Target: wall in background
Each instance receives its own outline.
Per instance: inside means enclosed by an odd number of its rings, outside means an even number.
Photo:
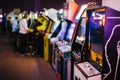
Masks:
[[[2,8],[4,12],[8,12],[14,9],[15,8],[20,8],[21,10],[24,9],[24,1],[22,0],[0,0],[0,8]]]
[[[30,11],[34,11],[35,7],[35,0],[23,0],[24,3],[23,4],[24,7],[23,10]]]
[[[66,0],[41,0],[41,8],[47,8],[45,9],[53,8],[58,9],[63,8],[63,4],[64,2],[65,4]]]
[[[1,8],[5,11],[3,12],[8,12],[14,9],[15,8],[20,8],[22,12],[24,10],[31,11],[39,11],[43,9],[43,8],[50,9],[48,8],[53,8],[58,9],[63,8],[63,3],[67,2],[65,1],[67,0],[0,0],[0,8]],[[73,1],[77,2],[77,5],[78,3],[81,7],[82,4],[85,4],[92,1],[98,3],[96,4],[101,5],[102,4],[102,0],[75,0]],[[118,3],[116,4],[118,4],[119,3],[120,1],[119,0],[115,1]],[[106,1],[108,0],[103,0]],[[118,2],[117,1],[119,1],[119,2]]]
[[[39,11],[40,9],[41,4],[41,0],[33,0],[36,1],[34,3],[35,7],[34,5],[35,8],[34,9],[35,11]]]
[[[63,3],[67,1],[65,0],[0,0],[0,8],[2,8],[4,12],[9,12],[13,10],[15,8],[20,8],[22,12],[23,11],[25,10],[28,11],[39,11],[43,9],[43,8],[50,9],[48,8],[53,8],[58,9],[63,8]]]
[[[119,5],[120,1],[120,0],[102,0],[102,6],[108,6],[116,10],[120,11],[120,3]]]

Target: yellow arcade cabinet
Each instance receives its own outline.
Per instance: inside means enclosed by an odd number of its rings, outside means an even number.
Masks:
[[[51,34],[51,29],[54,24],[54,21],[53,20],[49,18],[48,25],[48,27],[44,36],[44,58],[47,62],[49,59],[49,45],[48,42],[49,44],[48,36],[50,32]]]
[[[46,29],[47,25],[47,20],[48,20],[46,16],[40,16],[40,18],[39,16],[37,20],[41,23],[42,23],[42,25],[37,27],[37,28],[39,31],[44,30]]]
[[[49,14],[45,15],[49,18],[48,27],[44,36],[44,58],[45,60],[50,62],[50,57],[51,59],[49,51],[49,40],[54,31],[58,25],[59,23],[57,19],[57,10],[53,8],[51,8],[47,10],[47,13]]]

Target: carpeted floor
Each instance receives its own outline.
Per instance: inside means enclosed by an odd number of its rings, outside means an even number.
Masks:
[[[32,56],[19,56],[21,55],[17,52],[14,52],[12,46],[10,45],[7,37],[0,36],[0,80],[57,80],[56,74],[55,73],[52,68],[50,64],[45,61],[44,60],[43,58]]]

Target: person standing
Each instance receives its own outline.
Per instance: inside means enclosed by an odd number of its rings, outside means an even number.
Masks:
[[[20,21],[19,26],[19,50],[21,54],[24,54],[26,52],[27,40],[27,33],[29,29],[28,26],[27,21],[29,18],[29,17],[28,13],[25,13],[23,19]]]
[[[19,18],[18,20],[18,17],[14,17],[16,18],[12,21],[12,33],[13,43],[14,51],[17,51],[18,47],[17,44],[18,32],[19,27],[18,22]]]
[[[12,20],[11,16],[9,16],[6,22],[6,25],[7,33],[9,37],[10,44],[12,44]]]

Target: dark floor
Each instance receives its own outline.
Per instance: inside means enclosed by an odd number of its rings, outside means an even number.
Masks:
[[[0,80],[57,80],[56,75],[52,68],[50,64],[45,61],[43,61],[45,60],[39,57],[29,56],[19,56],[21,55],[17,52],[14,52],[12,46],[9,44],[8,39],[8,38],[0,36]]]

